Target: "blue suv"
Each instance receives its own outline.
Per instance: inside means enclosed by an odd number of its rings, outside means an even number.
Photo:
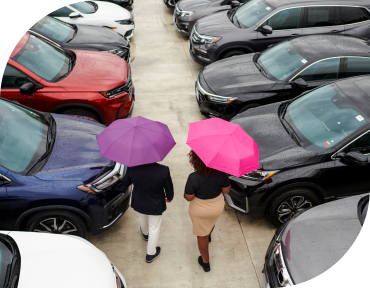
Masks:
[[[84,238],[88,226],[93,234],[97,234],[113,225],[128,209],[131,192],[131,187],[123,187],[121,180],[125,172],[125,166],[102,157],[97,144],[96,136],[104,129],[103,125],[84,119],[62,115],[52,114],[39,112],[7,100],[0,98],[0,230],[16,230],[76,235]]]

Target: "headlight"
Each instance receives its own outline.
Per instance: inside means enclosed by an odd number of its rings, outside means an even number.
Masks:
[[[128,50],[127,49],[121,50],[123,49],[114,49],[106,52],[114,54],[122,58],[124,55],[128,53]]]
[[[187,17],[191,16],[194,12],[192,11],[181,11],[180,14],[181,17]]]
[[[131,15],[130,19],[123,20],[119,20],[115,21],[117,23],[121,25],[133,25],[134,23],[133,16]]]
[[[116,284],[115,288],[126,288],[122,282],[122,281],[115,268],[115,267],[112,262],[110,262],[113,270],[113,272],[115,279],[115,284]]]
[[[114,185],[119,181],[121,180],[126,171],[126,167],[120,163],[116,163],[114,169],[103,174],[93,181],[85,185],[80,185],[76,188],[84,192],[94,194],[102,192],[110,188]]]
[[[118,87],[108,91],[103,92],[99,92],[100,94],[106,98],[113,98],[113,97],[126,92],[127,93],[131,96],[131,85],[131,69],[130,71],[126,83]]]
[[[202,35],[197,32],[194,25],[191,35],[192,33],[191,37],[195,43],[202,43],[206,44],[206,43],[210,44],[215,43],[221,39],[221,37],[214,36]]]
[[[256,170],[242,176],[241,177],[241,178],[251,180],[258,180],[262,181],[267,179],[269,178],[278,172],[279,172],[279,170],[273,171],[268,171]]]
[[[203,89],[199,82],[199,75],[198,73],[196,83],[200,93],[205,97],[209,98],[207,99],[216,102],[223,103],[225,104],[230,103],[237,99],[237,97],[231,97],[216,95],[208,92]]]

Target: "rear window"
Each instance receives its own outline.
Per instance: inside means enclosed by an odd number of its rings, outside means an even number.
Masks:
[[[357,7],[342,7],[342,15],[344,23],[345,24],[351,24],[365,21],[370,20],[370,15],[369,11],[365,8]]]

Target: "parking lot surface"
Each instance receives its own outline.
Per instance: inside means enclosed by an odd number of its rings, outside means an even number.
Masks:
[[[225,210],[216,225],[210,245],[210,259],[211,271],[206,274],[197,262],[199,254],[196,238],[192,233],[192,225],[188,212],[188,203],[183,197],[184,187],[188,176],[192,171],[187,155],[190,149],[186,144],[189,123],[205,119],[200,113],[194,95],[194,85],[197,73],[203,68],[190,58],[187,38],[180,35],[172,24],[172,10],[166,8],[161,0],[135,0],[134,7],[135,27],[135,35],[131,42],[133,52],[132,71],[133,79],[136,89],[136,98],[133,116],[141,116],[168,124],[177,144],[162,163],[170,167],[175,189],[175,199],[167,205],[167,210],[163,215],[159,244],[162,249],[161,255],[151,264],[145,263],[146,243],[142,238],[139,229],[138,214],[130,208],[112,228],[97,236],[88,235],[87,239],[103,251],[124,275],[129,288],[159,287],[163,288],[212,287],[240,287],[255,288],[262,287],[262,272],[265,253],[276,228],[264,218],[255,217],[237,212],[225,204]]]

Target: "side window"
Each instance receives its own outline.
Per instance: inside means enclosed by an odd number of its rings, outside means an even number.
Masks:
[[[344,24],[351,24],[365,21],[370,20],[370,15],[369,11],[365,8],[355,7],[341,7]]]
[[[303,8],[290,8],[292,9],[287,9],[279,12],[274,15],[271,17],[263,24],[261,26],[267,25],[271,26],[274,30],[279,30],[294,29],[299,28],[300,17],[302,9]]]
[[[28,82],[30,82],[27,76],[18,70],[8,64],[7,63],[4,73],[1,86],[2,89],[18,89],[24,84]]]
[[[48,15],[48,16],[55,17],[69,17],[69,16],[73,11],[74,13],[74,11],[67,7],[63,7],[61,8],[57,10],[56,10]]]
[[[338,77],[339,70],[340,58],[331,58],[333,59],[328,59],[317,62],[310,66],[299,74],[299,75],[294,78],[301,78],[305,80],[306,81],[313,81],[328,80],[337,79]]]
[[[350,152],[351,151],[355,151],[360,152],[364,154],[370,154],[370,132],[367,133],[360,138],[358,139],[348,146]]]
[[[308,7],[307,10],[307,17],[305,26],[306,28],[315,27],[321,27],[339,25],[341,24],[341,21],[339,7],[331,6],[320,6],[318,7]]]
[[[346,77],[350,77],[368,74],[370,74],[370,58],[362,57],[349,57],[348,56],[347,61]]]

